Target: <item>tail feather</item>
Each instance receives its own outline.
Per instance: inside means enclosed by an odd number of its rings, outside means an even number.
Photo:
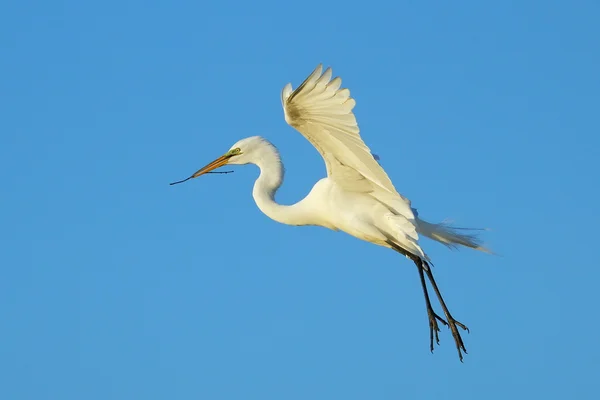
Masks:
[[[488,253],[492,253],[489,249],[483,246],[481,240],[475,231],[480,231],[484,229],[465,228],[455,227],[446,222],[435,224],[427,222],[417,217],[415,220],[418,233],[441,243],[450,248],[455,249],[460,245],[484,252]]]

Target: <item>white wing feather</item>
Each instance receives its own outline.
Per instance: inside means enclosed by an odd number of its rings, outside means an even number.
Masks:
[[[352,111],[356,103],[351,97],[348,89],[340,89],[342,81],[339,77],[332,79],[332,70],[328,67],[323,74],[320,64],[307,79],[293,92],[291,84],[286,85],[282,92],[282,103],[284,110],[286,122],[295,128],[307,138],[320,153],[325,161],[328,175],[347,189],[362,191],[366,185],[359,184],[360,180],[344,167],[348,167],[378,186],[393,194],[399,195],[393,184],[361,138],[355,116]]]
[[[282,90],[281,98],[286,122],[300,132],[320,153],[324,159],[329,177],[347,190],[368,193],[382,203],[388,206],[392,213],[385,216],[397,234],[396,239],[409,251],[427,258],[418,244],[418,232],[432,239],[450,246],[461,245],[484,251],[489,251],[480,245],[475,235],[462,232],[457,228],[442,224],[431,224],[418,218],[408,199],[399,194],[383,169],[377,161],[379,157],[373,155],[361,138],[357,122],[352,110],[356,104],[348,89],[340,89],[342,81],[339,77],[332,79],[332,70],[328,67],[324,72],[321,64],[311,74],[295,91],[289,83]]]
[[[410,205],[410,201],[398,193],[390,179],[361,138],[357,122],[352,111],[356,103],[348,89],[340,89],[342,81],[339,77],[332,79],[332,70],[328,67],[323,74],[321,64],[312,73],[295,91],[289,83],[282,89],[282,102],[286,122],[303,134],[320,153],[325,160],[328,176],[348,190],[363,192],[371,192],[374,197],[391,207],[396,213],[405,217],[409,220],[414,220],[414,215]],[[414,232],[415,240],[418,235]]]

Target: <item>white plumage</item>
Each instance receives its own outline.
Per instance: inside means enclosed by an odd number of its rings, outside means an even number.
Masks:
[[[362,139],[353,110],[356,104],[348,89],[340,89],[342,81],[339,77],[332,79],[332,71],[329,67],[324,72],[320,64],[305,81],[294,91],[290,83],[283,88],[281,97],[286,122],[295,128],[307,138],[320,153],[325,160],[328,176],[335,184],[350,192],[363,193],[387,206],[389,212],[382,214],[392,227],[399,245],[417,256],[426,257],[418,242],[418,232],[447,245],[460,244],[486,251],[479,244],[473,235],[460,234],[450,226],[428,223],[417,218],[409,200],[398,193],[392,182]]]
[[[318,181],[308,195],[296,204],[285,206],[275,202],[275,194],[283,181],[284,169],[277,149],[264,138],[255,136],[240,140],[225,154],[199,170],[188,179],[197,177],[224,165],[253,163],[259,167],[261,172],[253,187],[253,196],[260,210],[276,221],[291,225],[316,225],[343,231],[362,240],[393,249],[414,261],[418,269],[425,297],[430,328],[430,347],[433,352],[433,340],[438,341],[438,321],[449,326],[453,334],[460,359],[465,348],[457,327],[467,328],[452,317],[443,300],[432,274],[428,258],[419,243],[419,233],[450,247],[461,245],[483,251],[489,251],[481,245],[472,230],[452,227],[448,224],[434,224],[421,220],[409,200],[401,195],[362,139],[353,110],[356,104],[348,89],[340,89],[342,80],[338,77],[332,79],[332,70],[319,65],[296,90],[289,83],[282,89],[281,98],[286,122],[300,132],[319,151],[325,162],[328,176]],[[440,317],[432,310],[424,275],[429,278],[443,309],[446,319]]]

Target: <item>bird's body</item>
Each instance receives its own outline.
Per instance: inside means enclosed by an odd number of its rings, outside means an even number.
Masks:
[[[413,243],[404,241],[407,232],[414,237],[415,227],[407,224],[404,216],[396,216],[395,212],[369,192],[355,191],[349,190],[329,177],[319,180],[305,198],[293,205],[281,205],[275,201],[275,194],[283,182],[283,166],[276,147],[262,137],[256,136],[244,139],[236,144],[234,148],[249,148],[255,156],[253,163],[259,167],[260,174],[253,187],[253,196],[257,205],[262,212],[275,221],[289,225],[314,225],[342,231],[363,240],[386,247],[392,247],[388,244],[389,238],[397,237],[397,241],[407,247],[414,247]],[[415,252],[421,256],[420,247],[416,247]],[[399,197],[400,207],[405,202]]]
[[[282,181],[281,172],[283,168],[269,164],[264,164],[259,161],[257,163],[261,171],[253,189],[253,196],[257,205],[262,212],[275,221],[289,225],[309,225],[320,226],[335,230],[340,230],[360,239],[381,245],[385,244],[385,236],[377,230],[376,226],[380,225],[377,217],[383,215],[387,210],[383,205],[364,193],[346,191],[330,178],[319,179],[305,198],[295,204],[287,206],[278,204],[275,200],[275,194]],[[262,138],[257,137],[254,139],[263,141],[264,146],[272,146]]]
[[[340,89],[341,78],[332,78],[331,68],[324,71],[320,65],[295,91],[289,84],[284,87],[281,98],[286,121],[306,137],[323,156],[327,169],[327,177],[318,181],[304,199],[292,205],[280,205],[275,200],[275,194],[283,182],[284,170],[279,153],[275,146],[262,137],[254,136],[240,140],[224,155],[199,170],[188,179],[197,177],[223,165],[252,163],[259,167],[260,174],[253,187],[253,197],[259,209],[270,218],[278,222],[290,225],[315,225],[345,232],[359,239],[393,249],[414,261],[418,268],[424,292],[430,325],[431,351],[439,330],[437,321],[450,326],[455,340],[460,359],[465,348],[456,326],[467,329],[451,316],[439,292],[428,263],[429,259],[419,244],[419,235],[423,235],[450,247],[461,245],[483,251],[487,251],[470,231],[452,227],[445,224],[433,224],[420,219],[416,210],[412,208],[410,201],[397,192],[391,181],[361,138],[353,111],[355,104],[348,89]],[[425,273],[429,279],[443,308],[446,321],[433,312],[424,278]]]

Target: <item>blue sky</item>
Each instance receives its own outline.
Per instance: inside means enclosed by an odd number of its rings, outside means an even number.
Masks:
[[[2,188],[0,195],[0,397],[4,399],[412,399],[594,398],[600,353],[596,338],[600,323],[594,312],[600,275],[596,258],[600,87],[600,3],[593,1],[452,2],[313,2],[145,2],[137,0],[90,2],[4,2],[0,7],[0,169]],[[411,262],[387,250],[323,228],[283,226],[260,214],[250,195],[257,168],[239,166],[232,175],[213,175],[171,188],[167,183],[185,177],[245,136],[263,135],[279,147],[288,173],[277,200],[287,204],[300,200],[326,172],[320,156],[302,136],[284,123],[278,92],[289,81],[296,87],[320,62],[333,67],[357,100],[356,114],[364,137],[398,188],[429,221],[451,218],[461,225],[492,228],[485,240],[502,256],[450,251],[425,239],[422,244],[435,262],[435,274],[453,314],[472,329],[464,338],[470,354],[459,364],[450,333],[443,329],[440,347],[430,355],[426,314],[417,272]]]

